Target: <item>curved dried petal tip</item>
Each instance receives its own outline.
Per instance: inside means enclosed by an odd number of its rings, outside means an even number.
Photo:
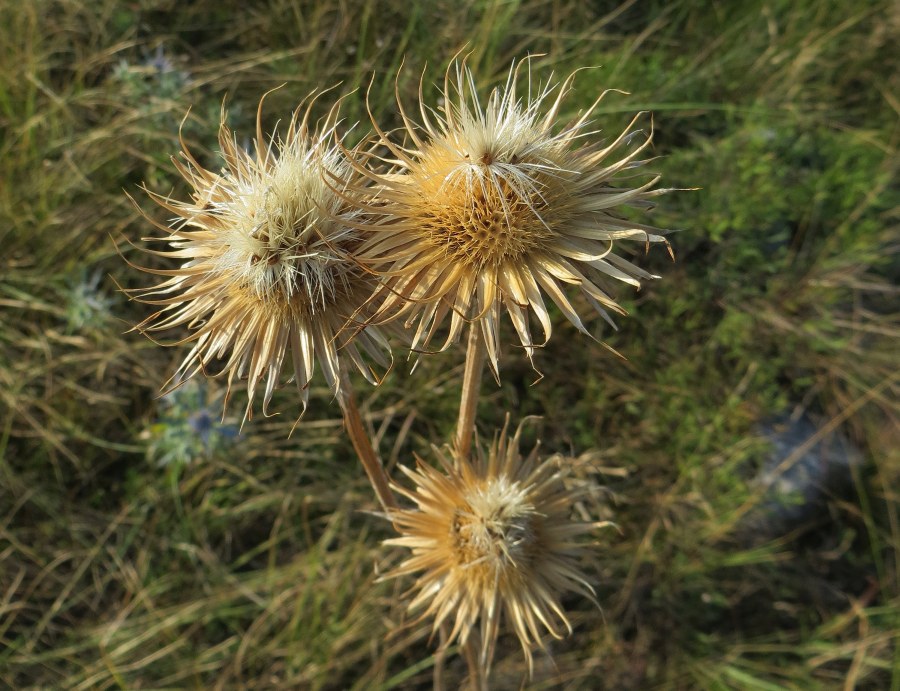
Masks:
[[[218,136],[225,167],[219,174],[203,168],[183,142],[182,159],[175,165],[193,189],[189,202],[153,195],[154,200],[178,217],[158,240],[168,247],[150,253],[180,261],[179,268],[147,271],[166,278],[158,285],[134,292],[137,299],[162,308],[136,327],[146,333],[186,327],[190,334],[180,342],[194,343],[175,376],[180,379],[213,369],[227,379],[229,390],[236,379],[247,379],[249,418],[256,393],[262,394],[264,415],[276,387],[284,380],[294,380],[305,410],[316,361],[333,393],[339,394],[342,368],[348,360],[371,381],[377,380],[368,360],[388,368],[388,343],[375,327],[369,327],[360,310],[374,291],[374,278],[352,258],[359,248],[358,209],[347,199],[356,176],[335,134],[337,115],[335,109],[312,130],[309,126],[310,101],[295,111],[284,137],[264,137],[258,114],[254,154],[244,150],[223,120]]]
[[[415,486],[412,490],[396,485],[395,490],[416,504],[416,508],[397,510],[389,515],[400,536],[384,543],[409,548],[412,555],[385,577],[390,578],[418,573],[409,610],[423,612],[421,618],[433,617],[435,632],[445,621],[453,625],[445,645],[466,642],[476,624],[481,631],[481,667],[489,670],[502,616],[510,623],[522,646],[531,671],[533,646],[543,648],[542,633],[560,638],[572,629],[559,601],[564,591],[576,591],[593,600],[593,590],[579,564],[587,554],[581,536],[593,531],[600,524],[570,521],[572,506],[583,491],[566,487],[556,457],[540,461],[536,449],[525,459],[519,453],[519,431],[510,439],[504,430],[487,450],[479,449],[473,460],[437,451],[443,470],[434,468],[419,460],[415,469],[401,468]]]
[[[649,209],[653,198],[668,190],[653,189],[658,179],[651,175],[636,183],[634,170],[642,165],[652,134],[636,129],[639,115],[612,141],[598,140],[589,118],[597,103],[570,124],[557,125],[562,102],[572,87],[574,73],[561,84],[532,85],[530,61],[514,62],[505,85],[494,89],[482,106],[473,76],[465,62],[456,61],[447,70],[440,113],[420,102],[421,125],[414,124],[400,105],[411,149],[398,145],[375,124],[392,157],[382,161],[393,166],[389,174],[359,170],[379,187],[379,202],[360,209],[378,217],[361,249],[359,258],[385,277],[378,296],[380,318],[403,315],[415,328],[412,349],[424,348],[449,316],[449,327],[442,349],[459,339],[464,324],[478,319],[491,363],[496,373],[499,355],[499,322],[502,311],[507,312],[529,357],[543,343],[532,338],[532,321],[539,323],[545,344],[553,332],[547,297],[580,332],[588,333],[564,286],[577,287],[595,310],[611,323],[608,312],[624,313],[611,294],[620,281],[638,288],[641,280],[656,278],[616,252],[621,241],[636,241],[640,250],[650,243],[665,242],[663,230],[625,219],[621,212],[626,208]],[[527,93],[517,90],[523,66],[527,66]]]

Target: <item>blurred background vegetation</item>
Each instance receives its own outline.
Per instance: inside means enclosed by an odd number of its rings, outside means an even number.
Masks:
[[[76,689],[199,688],[429,688],[433,659],[426,626],[408,626],[401,596],[407,584],[377,581],[402,555],[378,546],[390,531],[341,431],[339,411],[322,389],[289,439],[299,406],[288,389],[273,408],[283,414],[239,427],[242,393],[222,419],[222,390],[215,381],[195,383],[160,399],[159,390],[185,352],[159,347],[127,329],[149,313],[118,290],[150,283],[121,258],[147,263],[131,245],[152,232],[127,195],[161,223],[167,221],[139,188],[186,196],[169,158],[179,151],[178,132],[215,169],[216,129],[224,100],[232,128],[249,139],[259,97],[270,88],[263,119],[270,132],[311,89],[341,83],[343,92],[371,85],[371,107],[382,123],[398,124],[393,83],[411,104],[425,64],[430,94],[453,53],[466,46],[483,85],[502,79],[512,59],[535,52],[538,78],[586,66],[565,106],[572,116],[605,88],[623,89],[602,102],[596,126],[613,134],[638,110],[654,111],[656,162],[667,186],[701,189],[667,195],[654,213],[654,225],[676,228],[674,264],[659,250],[640,260],[664,279],[623,298],[632,313],[615,332],[596,322],[594,333],[628,358],[622,361],[562,324],[538,361],[543,381],[509,347],[500,388],[486,380],[480,423],[487,437],[505,414],[544,416],[537,432],[545,448],[574,456],[573,469],[598,490],[578,511],[619,525],[598,535],[595,576],[602,612],[577,597],[565,603],[574,613],[575,635],[539,659],[531,688],[900,689],[900,457],[898,453],[898,145],[900,5],[890,1],[766,0],[746,2],[530,0],[338,1],[304,0],[0,0],[0,687]],[[412,376],[402,351],[386,384],[363,392],[363,406],[382,455],[391,467],[449,437],[455,417],[462,351],[424,358]],[[502,637],[495,674],[497,688],[519,688],[524,667],[516,642]],[[343,102],[346,120],[368,122],[359,91]],[[449,689],[464,677],[464,666],[454,659],[447,667]]]

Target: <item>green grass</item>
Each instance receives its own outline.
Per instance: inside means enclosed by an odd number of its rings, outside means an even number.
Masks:
[[[390,533],[342,430],[338,412],[325,389],[316,390],[305,418],[289,438],[298,404],[286,390],[271,407],[282,415],[254,420],[235,438],[226,418],[213,443],[199,442],[191,427],[192,407],[217,406],[217,383],[174,405],[157,394],[184,351],[160,348],[127,329],[148,314],[117,290],[146,284],[123,260],[150,229],[125,194],[156,215],[139,188],[185,194],[170,163],[179,133],[212,164],[222,101],[239,136],[250,135],[259,96],[270,90],[263,117],[269,129],[313,89],[341,83],[347,121],[366,120],[363,94],[370,83],[371,110],[390,127],[397,124],[393,82],[411,104],[424,66],[429,90],[452,55],[464,47],[482,81],[501,80],[512,58],[535,52],[541,76],[587,66],[567,104],[572,115],[605,88],[624,89],[602,103],[597,124],[612,133],[638,109],[654,110],[656,167],[669,187],[701,188],[662,197],[654,223],[676,228],[674,264],[659,250],[640,260],[664,279],[623,298],[631,313],[616,332],[595,322],[595,334],[628,358],[622,361],[562,323],[537,361],[543,381],[508,348],[501,389],[486,381],[479,425],[488,437],[505,416],[539,415],[542,445],[577,456],[576,472],[599,489],[579,510],[619,526],[599,534],[594,576],[603,613],[577,598],[570,601],[576,635],[552,646],[556,665],[539,656],[532,688],[655,688],[757,689],[900,688],[900,545],[897,377],[898,118],[900,14],[891,2],[615,3],[482,1],[427,4],[349,0],[339,5],[300,0],[173,3],[0,0],[0,664],[0,686],[15,688],[425,688],[430,686],[433,649],[423,626],[406,626],[402,584],[377,580],[402,556],[378,546]],[[766,535],[748,536],[743,527],[767,500],[753,480],[768,446],[758,433],[761,421],[799,411],[852,440],[865,460],[816,514]],[[363,391],[363,409],[389,467],[449,438],[455,418],[461,350],[423,358],[412,375],[401,352],[385,385]],[[497,688],[518,688],[525,667],[515,641],[502,636],[495,669]],[[455,656],[447,662],[448,689],[466,674]],[[164,72],[152,64],[160,55],[172,62]],[[228,415],[241,415],[240,393]]]

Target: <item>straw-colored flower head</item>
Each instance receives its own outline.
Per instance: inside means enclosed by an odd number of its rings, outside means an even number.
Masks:
[[[296,110],[284,138],[264,138],[258,113],[254,155],[240,147],[223,119],[218,136],[226,167],[219,174],[202,168],[182,141],[184,162],[175,160],[176,168],[193,187],[192,200],[183,202],[153,194],[155,200],[177,216],[164,237],[149,239],[167,243],[168,249],[154,253],[183,261],[179,268],[147,271],[167,277],[160,285],[137,292],[138,300],[164,306],[136,328],[148,333],[185,326],[191,331],[185,340],[194,344],[174,378],[177,382],[206,370],[217,361],[230,389],[235,379],[247,378],[249,417],[256,392],[262,386],[264,415],[274,390],[282,380],[283,361],[289,357],[289,374],[298,388],[305,409],[316,360],[334,394],[340,392],[342,360],[349,360],[372,382],[375,377],[362,353],[386,368],[387,342],[376,329],[352,321],[374,289],[370,276],[351,257],[359,245],[358,231],[351,227],[359,212],[348,205],[336,181],[353,179],[342,148],[334,143],[335,110],[312,132],[308,123],[310,104]]]
[[[396,485],[395,490],[415,502],[417,508],[394,511],[389,515],[401,536],[385,543],[410,548],[413,554],[387,576],[419,574],[410,611],[423,611],[422,618],[433,616],[435,632],[445,621],[453,624],[446,644],[465,643],[476,625],[481,629],[481,667],[489,669],[502,615],[510,623],[520,642],[531,669],[533,645],[540,645],[544,630],[557,639],[572,629],[559,601],[565,591],[576,591],[593,600],[593,590],[579,566],[586,549],[578,538],[603,524],[570,521],[571,508],[581,491],[566,488],[555,457],[539,463],[536,449],[525,459],[519,453],[519,431],[510,439],[504,430],[487,451],[479,450],[473,462],[454,453],[451,459],[438,452],[443,471],[419,461],[415,470],[400,467],[416,486],[413,491]]]
[[[389,175],[367,174],[381,186],[381,204],[368,209],[380,217],[360,253],[384,278],[380,315],[405,315],[408,326],[416,326],[412,348],[425,346],[449,314],[449,333],[443,348],[458,339],[465,323],[478,319],[494,372],[498,366],[500,312],[506,310],[530,358],[536,345],[530,330],[531,312],[542,328],[545,344],[553,330],[546,295],[581,332],[588,333],[564,287],[578,287],[592,307],[609,321],[607,310],[624,313],[611,294],[618,281],[638,287],[641,279],[656,278],[616,253],[620,240],[638,241],[633,251],[664,240],[661,230],[624,218],[624,207],[649,208],[651,198],[667,190],[652,190],[658,178],[634,172],[651,140],[634,127],[639,115],[612,141],[598,143],[589,118],[600,99],[576,120],[562,127],[556,123],[564,97],[572,90],[574,73],[560,85],[548,84],[532,92],[530,73],[527,97],[522,98],[516,88],[524,61],[512,67],[504,87],[494,89],[482,106],[471,72],[464,62],[451,65],[445,78],[440,113],[420,103],[421,125],[414,124],[400,106],[409,142],[401,147],[379,128],[379,134],[393,155],[395,168]]]

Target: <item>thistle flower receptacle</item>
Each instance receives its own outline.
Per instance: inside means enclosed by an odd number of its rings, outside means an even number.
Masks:
[[[574,122],[558,128],[556,123],[563,99],[572,89],[574,73],[559,86],[550,84],[529,92],[523,100],[516,88],[522,62],[512,67],[505,86],[493,90],[482,107],[472,74],[463,61],[450,66],[444,81],[442,113],[420,103],[421,125],[414,124],[400,105],[409,146],[398,145],[375,125],[396,166],[389,174],[358,168],[380,186],[379,203],[365,208],[380,217],[360,251],[361,258],[383,276],[379,315],[405,316],[407,326],[416,326],[411,347],[425,347],[449,314],[449,332],[442,349],[457,341],[466,322],[478,321],[493,370],[498,369],[500,313],[506,310],[529,357],[537,346],[531,335],[531,312],[542,328],[545,344],[553,330],[546,295],[581,332],[588,333],[564,288],[576,286],[596,311],[609,321],[608,311],[625,313],[612,296],[613,284],[622,281],[638,288],[642,279],[656,278],[613,251],[617,242],[630,239],[643,245],[665,241],[661,230],[625,219],[621,212],[625,207],[648,209],[652,198],[668,190],[652,189],[659,178],[633,172],[645,162],[638,157],[649,147],[652,132],[632,147],[641,130],[634,129],[639,115],[610,143],[588,143],[591,113],[600,99]],[[635,184],[636,174],[645,179]]]
[[[352,321],[374,289],[372,278],[351,258],[360,243],[359,232],[351,226],[359,212],[348,205],[335,180],[352,181],[353,173],[342,148],[333,141],[337,118],[334,109],[312,132],[308,122],[311,104],[296,110],[284,138],[263,138],[258,112],[254,156],[241,148],[223,118],[218,139],[226,166],[220,174],[202,168],[182,141],[184,161],[174,161],[178,170],[193,187],[192,200],[184,202],[153,194],[155,201],[178,216],[163,238],[148,238],[168,244],[168,249],[152,253],[184,262],[176,269],[143,269],[166,278],[160,285],[135,292],[138,300],[163,307],[135,328],[148,333],[186,326],[191,332],[183,341],[195,344],[172,379],[185,380],[219,360],[230,390],[235,379],[248,379],[247,417],[251,414],[254,395],[262,385],[263,413],[282,378],[283,361],[289,356],[291,376],[298,389],[305,409],[316,359],[332,392],[340,393],[342,360],[349,360],[373,383],[375,376],[363,354],[382,367],[387,367],[388,343],[378,330]]]
[[[416,470],[402,469],[415,485],[414,491],[396,485],[395,490],[418,505],[413,509],[396,510],[389,514],[400,536],[384,543],[409,548],[413,553],[387,577],[419,574],[414,587],[417,593],[409,605],[410,611],[424,611],[421,617],[433,616],[435,632],[445,621],[453,624],[445,645],[458,641],[464,645],[477,623],[481,636],[481,668],[489,672],[502,615],[513,626],[531,670],[533,645],[542,646],[543,631],[558,639],[572,628],[558,600],[565,591],[574,591],[594,600],[593,590],[579,565],[586,552],[580,537],[603,524],[570,521],[570,513],[580,491],[567,489],[554,458],[539,463],[536,449],[525,459],[519,453],[519,432],[509,439],[504,432],[486,451],[478,450],[474,462],[452,453],[452,459],[438,452],[443,471],[419,461]]]

